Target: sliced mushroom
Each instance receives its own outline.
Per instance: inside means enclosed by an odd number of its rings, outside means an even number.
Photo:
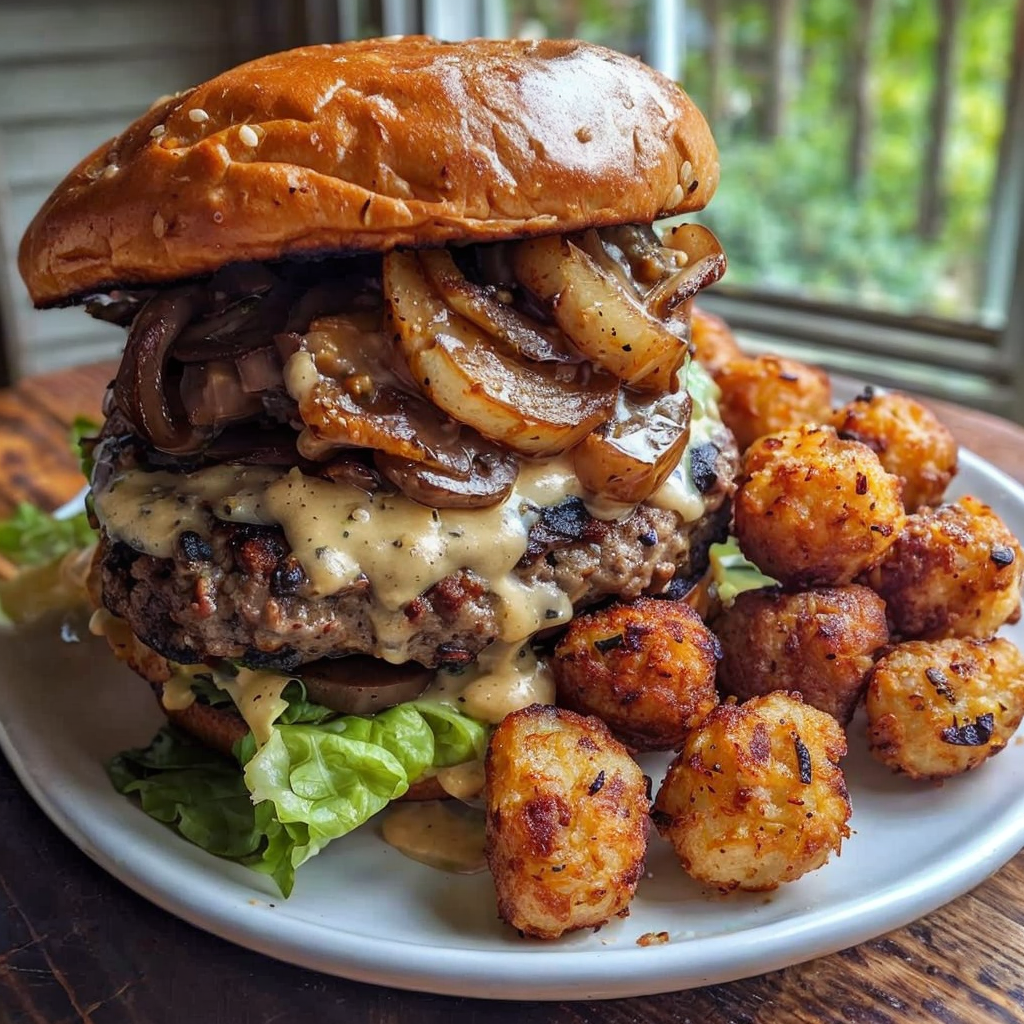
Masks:
[[[295,295],[293,289],[281,284],[264,295],[249,294],[233,300],[222,310],[189,325],[176,341],[173,354],[179,361],[187,363],[234,357],[254,348],[269,344],[277,332],[284,330]]]
[[[472,457],[472,470],[468,478],[462,479],[441,473],[423,464],[379,453],[375,453],[375,464],[379,472],[411,499],[432,508],[475,508],[491,506],[499,503],[509,496],[518,474],[519,466],[518,460],[508,453],[502,453],[493,446],[487,445],[488,450]]]
[[[541,362],[581,362],[582,356],[568,345],[560,333],[529,322],[528,318],[509,305],[496,298],[497,288],[474,284],[463,275],[447,250],[420,251],[418,259],[430,282],[451,309],[469,321],[508,345],[525,358]]]
[[[467,479],[472,471],[471,458],[457,441],[461,426],[414,392],[414,384],[406,384],[388,338],[378,332],[363,329],[370,325],[348,316],[317,320],[304,341],[305,350],[292,355],[285,368],[286,383],[307,428],[298,442],[304,456],[318,460],[339,447],[371,448],[404,459],[420,462],[444,473]]]
[[[317,464],[310,471],[321,478],[359,488],[369,494],[373,494],[382,488],[382,479],[368,461],[369,452],[353,452],[332,458],[329,462]]]
[[[394,665],[361,654],[335,659],[325,659],[303,666],[299,673],[309,699],[343,714],[363,715],[374,713],[417,698],[426,689],[432,677],[432,671],[414,662]]]
[[[612,414],[616,391],[615,380],[603,373],[582,373],[586,365],[526,363],[516,358],[476,326],[450,310],[431,287],[415,256],[394,251],[384,259],[384,282],[390,320],[402,350],[420,388],[437,405],[454,418],[519,453],[536,456],[554,455],[571,447]]]
[[[665,247],[653,229],[647,225],[616,225],[600,229],[598,233],[605,247],[612,247],[621,254],[631,275],[641,289],[645,290],[673,273],[686,261],[682,254]]]
[[[692,400],[685,390],[661,396],[655,400],[622,389],[613,419],[586,437],[574,450],[574,466],[581,483],[590,491],[623,503],[634,504],[644,501],[664,483],[683,455],[690,433]]]
[[[582,250],[563,237],[547,236],[521,242],[515,248],[513,260],[519,279],[524,286],[552,305],[555,319],[577,347],[588,357],[626,383],[643,391],[664,392],[675,390],[677,373],[687,354],[687,343],[644,309],[639,300],[629,295],[614,277],[602,269]]]
[[[665,238],[666,245],[671,249],[686,255],[687,263],[649,291],[644,301],[645,307],[654,315],[664,319],[672,316],[675,311],[700,291],[721,278],[725,272],[727,264],[726,257],[716,236],[700,224],[680,224],[668,231]]]

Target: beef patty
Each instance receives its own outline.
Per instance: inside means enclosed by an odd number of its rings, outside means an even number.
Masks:
[[[126,621],[141,641],[171,660],[189,665],[211,657],[236,658],[251,666],[291,670],[301,664],[324,657],[363,653],[392,660],[416,660],[430,667],[461,665],[471,660],[499,635],[500,599],[477,574],[465,570],[451,574],[394,613],[381,608],[365,579],[331,596],[307,597],[305,573],[279,529],[216,521],[208,534],[181,533],[172,558],[156,558],[103,535],[97,565],[105,607]],[[646,593],[664,593],[673,581],[698,577],[706,567],[708,546],[727,532],[736,455],[726,434],[718,447],[710,445],[693,463],[703,467],[697,480],[705,499],[705,512],[697,521],[685,522],[677,513],[645,504],[623,521],[594,519],[577,497],[543,510],[530,532],[528,549],[513,573],[524,585],[553,583],[569,595],[577,609],[611,597],[631,599]]]

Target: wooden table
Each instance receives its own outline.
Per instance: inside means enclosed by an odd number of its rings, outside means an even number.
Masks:
[[[407,993],[344,981],[281,964],[208,935],[155,908],[104,873],[48,823],[0,757],[0,1020],[6,1024],[227,1022],[234,1024],[339,1020],[428,1024],[435,1021],[542,1022],[678,1022],[743,1024],[861,1022],[866,1024],[1024,1022],[1024,853],[975,890],[909,927],[836,955],[749,980],[663,996],[594,1003],[505,1004]],[[33,379],[0,396],[0,517],[19,499],[55,506],[77,491],[82,483],[67,447],[67,426],[78,412],[98,418],[99,394],[114,369],[108,364]],[[938,411],[961,441],[1019,479],[1024,479],[1024,430],[988,416],[936,403]]]

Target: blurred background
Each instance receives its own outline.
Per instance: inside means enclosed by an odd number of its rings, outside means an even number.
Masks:
[[[51,189],[78,159],[122,128],[159,96],[180,90],[250,57],[302,43],[421,31],[451,40],[473,36],[575,36],[638,55],[681,82],[707,114],[720,144],[723,169],[720,191],[701,219],[718,233],[730,258],[730,272],[703,302],[738,328],[748,348],[781,350],[854,376],[950,398],[1024,421],[1024,0],[570,0],[115,0],[2,0],[0,21],[0,381],[117,354],[123,334],[77,310],[33,312],[17,271],[14,258],[22,231]]]

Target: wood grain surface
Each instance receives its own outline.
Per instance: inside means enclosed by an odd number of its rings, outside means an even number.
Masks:
[[[187,1022],[242,1024],[334,1021],[406,1024],[436,1022],[662,1024],[829,1024],[846,1021],[861,1024],[1024,1022],[1024,853],[978,888],[913,925],[841,953],[748,980],[662,996],[590,1003],[495,1003],[401,992],[327,977],[273,961],[210,936],[155,908],[104,873],[48,822],[0,758],[0,1020],[6,1024],[181,1024]],[[101,391],[114,369],[108,364],[33,379],[0,396],[0,516],[21,499],[53,506],[75,493],[82,483],[67,445],[67,428],[77,413],[98,417]],[[1019,479],[1024,479],[1024,429],[986,415],[933,403],[960,441]]]

